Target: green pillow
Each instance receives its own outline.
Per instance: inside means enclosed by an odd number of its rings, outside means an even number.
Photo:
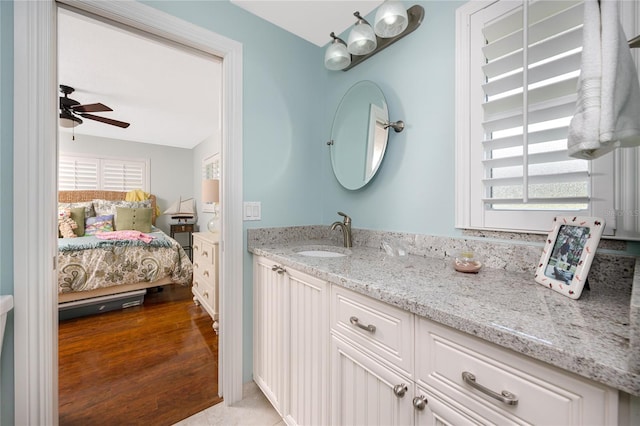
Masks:
[[[70,213],[71,219],[77,223],[77,228],[73,230],[75,234],[79,237],[84,236],[85,232],[85,207],[78,207],[76,208],[70,208]]]
[[[117,207],[115,222],[115,230],[134,230],[147,233],[151,232],[152,218],[152,208],[129,208]]]

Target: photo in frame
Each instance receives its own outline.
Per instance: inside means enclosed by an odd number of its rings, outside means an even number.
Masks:
[[[605,226],[605,222],[602,218],[573,216],[556,216],[553,222],[553,228],[546,239],[541,258],[535,274],[535,281],[572,299],[578,299],[582,293],[602,232]]]

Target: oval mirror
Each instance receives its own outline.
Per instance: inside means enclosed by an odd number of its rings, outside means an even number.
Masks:
[[[387,104],[382,92],[376,84],[370,81],[362,81],[353,85],[346,93],[342,99],[336,111],[331,132],[331,143],[330,147],[332,168],[337,179],[344,188],[351,190],[360,189],[371,180],[379,168],[386,149],[389,129],[385,128],[389,120]]]

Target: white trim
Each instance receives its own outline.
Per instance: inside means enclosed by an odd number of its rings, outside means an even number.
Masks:
[[[14,2],[14,196],[14,294],[15,424],[21,425],[42,424],[57,425],[57,319],[54,264],[56,257],[55,224],[57,150],[57,135],[56,10],[54,2]],[[49,212],[50,214],[28,214],[33,212]]]
[[[14,235],[14,266],[15,288],[15,424],[57,424],[57,311],[53,267],[56,256],[55,225],[57,144],[50,142],[57,140],[57,70],[56,3],[51,0],[36,2],[14,2],[15,13],[14,154]],[[222,175],[222,247],[221,276],[221,303],[219,388],[224,395],[224,404],[229,405],[242,399],[242,337],[242,309],[225,309],[229,306],[242,306],[243,268],[242,187],[242,44],[186,22],[148,6],[132,1],[109,2],[61,0],[60,2],[94,15],[112,20],[223,58],[223,122],[222,149],[224,160]],[[24,214],[24,212],[51,212],[51,214]]]

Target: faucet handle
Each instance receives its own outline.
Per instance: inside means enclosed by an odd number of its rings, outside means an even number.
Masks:
[[[347,224],[351,223],[351,218],[346,214],[342,212],[338,211],[337,214],[344,217],[344,223]]]

